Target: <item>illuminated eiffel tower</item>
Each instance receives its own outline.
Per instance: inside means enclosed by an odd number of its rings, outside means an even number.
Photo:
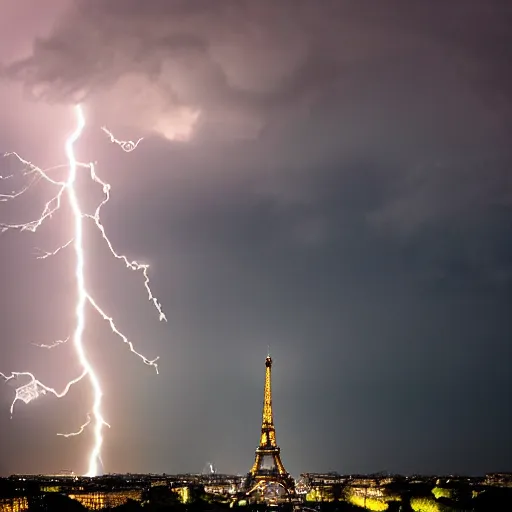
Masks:
[[[259,489],[263,490],[274,483],[274,487],[280,486],[284,489],[289,497],[294,496],[294,480],[286,471],[281,460],[280,449],[277,444],[272,407],[271,376],[272,361],[270,354],[266,357],[265,364],[266,368],[265,377],[264,399],[263,406],[260,442],[255,454],[255,461],[246,479],[246,494],[248,495]]]

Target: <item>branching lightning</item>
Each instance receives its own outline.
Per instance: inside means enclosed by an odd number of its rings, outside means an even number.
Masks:
[[[110,139],[112,143],[119,145],[125,152],[130,152],[136,149],[138,145],[144,138],[140,138],[136,141],[130,141],[132,140],[125,141],[116,139],[112,133],[105,127],[100,128],[107,134]]]
[[[38,347],[47,349],[51,349],[56,347],[69,341],[69,337],[65,338],[67,339],[61,340],[56,340],[50,344],[42,344],[34,342],[32,342],[32,344]]]
[[[15,395],[10,408],[12,418],[16,402],[20,401],[28,404],[42,395],[49,393],[58,398],[65,396],[73,385],[87,378],[92,388],[93,402],[86,420],[75,433],[57,434],[64,437],[78,436],[89,426],[93,429],[93,443],[88,460],[87,476],[97,476],[101,462],[101,450],[103,442],[103,426],[111,426],[106,422],[102,408],[102,400],[103,392],[99,378],[88,357],[83,336],[86,323],[86,311],[88,306],[105,320],[114,334],[128,345],[129,350],[158,373],[157,357],[150,360],[136,350],[132,342],[119,330],[114,321],[96,301],[88,288],[84,268],[86,253],[83,237],[83,226],[85,221],[92,220],[100,232],[114,258],[122,261],[128,269],[139,272],[143,275],[144,285],[149,299],[157,310],[160,320],[167,320],[160,304],[151,291],[148,273],[149,266],[132,260],[115,251],[101,222],[100,214],[102,207],[110,200],[110,185],[99,177],[93,163],[81,163],[76,160],[74,147],[85,127],[85,119],[81,105],[76,105],[75,110],[77,124],[75,129],[66,140],[65,151],[68,163],[46,169],[39,168],[15,152],[7,153],[4,157],[12,157],[24,165],[23,175],[28,182],[19,190],[6,194],[0,194],[0,201],[15,200],[40,181],[44,180],[57,188],[57,192],[45,205],[39,218],[22,224],[0,224],[1,232],[12,230],[36,232],[40,226],[61,208],[64,198],[68,200],[72,212],[73,228],[73,238],[51,252],[38,250],[38,259],[43,259],[53,256],[69,247],[73,248],[75,267],[75,281],[77,289],[74,332],[68,338],[48,344],[34,344],[43,348],[52,349],[71,340],[81,368],[79,375],[65,384],[61,391],[44,384],[28,371],[5,373],[0,372],[0,376],[7,382],[13,381],[16,385]],[[82,210],[76,186],[78,168],[88,170],[91,179],[102,187],[104,197],[92,215]],[[133,151],[141,141],[124,141],[116,139],[108,129],[103,127],[111,142],[116,144],[127,152]],[[53,180],[49,172],[67,167],[67,179],[63,181]],[[0,176],[0,181],[7,181],[15,175]],[[27,383],[18,386],[20,378],[28,379]]]

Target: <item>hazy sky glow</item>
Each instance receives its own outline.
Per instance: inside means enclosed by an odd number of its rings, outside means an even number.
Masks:
[[[166,312],[169,324],[160,324],[137,277],[112,260],[92,229],[84,234],[90,246],[86,267],[99,297],[147,357],[160,356],[160,376],[134,358],[100,320],[90,315],[85,339],[104,384],[106,418],[113,428],[105,434],[104,461],[107,472],[199,472],[211,460],[221,472],[244,473],[250,469],[259,434],[267,344],[273,353],[275,422],[284,465],[294,475],[307,471],[435,473],[480,473],[510,469],[509,434],[512,424],[509,406],[512,284],[512,150],[511,6],[502,1],[431,3],[310,0],[224,0],[215,3],[190,0],[44,0],[7,0],[0,19],[0,153],[14,150],[41,166],[64,163],[63,140],[74,125],[72,103],[82,101],[89,125],[76,151],[80,160],[98,162],[98,170],[112,186],[112,198],[102,220],[120,251],[150,264],[154,290]],[[57,388],[78,370],[71,346],[45,352],[31,344],[67,337],[73,321],[73,261],[69,252],[41,262],[34,257],[34,246],[49,250],[66,241],[71,227],[65,215],[58,215],[39,233],[8,233],[1,235],[0,372],[30,370]],[[0,474],[85,470],[90,438],[58,438],[54,433],[80,426],[91,401],[87,385],[78,385],[61,401],[49,396],[18,407],[12,421],[8,412],[15,388],[0,384]],[[1,222],[30,220],[46,198],[44,186],[15,204],[0,203]],[[99,129],[106,124],[120,139],[146,137],[134,153],[123,154]],[[99,198],[84,179],[81,194],[91,209]],[[17,171],[13,160],[0,160],[0,176]]]

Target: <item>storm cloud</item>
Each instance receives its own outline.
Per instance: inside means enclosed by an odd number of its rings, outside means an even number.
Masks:
[[[512,55],[507,44],[510,9],[487,4],[464,5],[458,1],[436,9],[426,4],[412,6],[400,1],[384,6],[362,2],[355,7],[333,2],[288,1],[280,2],[225,1],[212,8],[202,2],[110,0],[73,2],[48,38],[36,40],[31,56],[9,66],[7,73],[23,81],[30,94],[45,101],[64,102],[84,101],[100,114],[103,124],[123,124],[173,140],[261,139],[267,154],[272,155],[274,165],[318,167],[335,159],[367,158],[393,167],[400,180],[396,194],[429,196],[414,202],[414,212],[393,213],[409,200],[398,197],[383,210],[379,224],[425,218],[436,203],[470,202],[474,196],[465,190],[476,168],[492,167],[477,178],[494,182],[505,179],[492,169],[495,158],[508,151],[511,106],[504,69]],[[437,187],[444,188],[444,180],[457,184],[436,202]],[[503,187],[494,185],[497,194],[503,194]],[[486,184],[482,195],[494,186]],[[490,82],[497,84],[491,93]]]
[[[510,58],[505,42],[510,14],[507,9],[497,10],[482,4],[468,7],[456,2],[438,9],[426,5],[408,6],[403,2],[395,2],[395,7],[371,5],[348,6],[333,2],[220,2],[214,9],[203,3],[153,1],[144,3],[118,0],[103,2],[75,2],[57,24],[50,37],[36,40],[32,56],[10,66],[9,73],[23,79],[34,97],[55,101],[100,101],[103,107],[113,104],[116,117],[122,112],[131,119],[150,117],[148,128],[164,134],[166,122],[187,129],[201,112],[206,124],[214,124],[216,132],[255,136],[272,120],[298,110],[308,116],[323,101],[339,115],[353,103],[355,93],[367,97],[369,111],[379,105],[381,109],[396,102],[413,110],[409,115],[425,114],[419,103],[449,104],[457,95],[459,108],[475,94],[485,98],[487,77],[498,72]]]

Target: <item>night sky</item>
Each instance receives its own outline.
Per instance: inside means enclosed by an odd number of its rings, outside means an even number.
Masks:
[[[510,469],[512,292],[512,5],[506,1],[380,1],[224,0],[5,0],[0,17],[0,153],[13,150],[42,167],[65,163],[63,142],[75,123],[72,105],[81,101],[89,125],[76,150],[81,161],[96,161],[98,173],[112,184],[112,201],[104,208],[104,226],[119,251],[151,265],[152,289],[161,301],[169,322],[160,322],[144,291],[141,277],[113,260],[90,223],[86,230],[88,280],[99,301],[146,356],[160,356],[160,376],[134,356],[89,309],[85,344],[103,382],[106,419],[113,427],[105,432],[103,459],[105,472],[200,472],[209,460],[225,473],[247,473],[259,438],[267,345],[273,357],[274,417],[284,465],[292,475],[310,471],[482,474]],[[80,370],[71,343],[49,351],[33,346],[71,335],[75,296],[73,251],[64,250],[51,259],[37,260],[34,248],[51,251],[69,239],[72,227],[67,206],[36,234],[9,232],[0,235],[0,372],[32,370],[40,380],[59,389]],[[9,412],[16,387],[0,383],[0,474],[86,470],[92,432],[67,440],[55,433],[77,429],[90,409],[91,393],[85,380],[60,401],[49,394]],[[0,202],[0,222],[26,222],[38,215],[49,195],[43,184],[15,202]],[[104,124],[123,140],[145,137],[135,152],[126,154],[99,130]],[[93,210],[102,194],[84,178],[79,181],[83,203]],[[22,170],[13,158],[0,160],[0,176]],[[1,181],[2,192],[11,192],[11,183]]]

